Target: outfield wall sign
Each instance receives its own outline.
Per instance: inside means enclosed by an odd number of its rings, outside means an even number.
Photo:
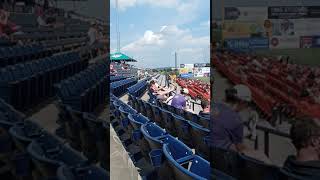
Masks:
[[[300,48],[320,48],[320,36],[303,36],[301,37],[300,38]]]
[[[271,19],[296,19],[315,18],[320,18],[320,6],[276,6],[272,7],[268,7],[268,18]]]
[[[232,39],[227,39],[225,40],[227,44],[228,48],[233,49],[265,49],[269,48],[269,39],[267,38],[236,38]]]

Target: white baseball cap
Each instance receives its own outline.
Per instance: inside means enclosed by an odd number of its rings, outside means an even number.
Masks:
[[[250,102],[252,99],[251,91],[248,86],[241,84],[237,84],[239,85],[234,86],[234,88],[237,92],[235,96],[239,99],[245,101]]]
[[[189,90],[187,88],[183,88],[182,92],[185,94],[189,94]]]

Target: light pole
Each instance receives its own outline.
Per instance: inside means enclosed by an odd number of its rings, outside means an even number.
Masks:
[[[118,0],[116,0],[116,24],[117,38],[117,52],[120,52],[120,39],[119,24],[119,19],[118,4]]]

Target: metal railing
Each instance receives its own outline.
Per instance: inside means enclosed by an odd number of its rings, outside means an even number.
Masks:
[[[264,153],[268,158],[269,156],[270,134],[279,136],[283,138],[287,138],[290,139],[290,135],[288,133],[282,132],[281,131],[270,128],[257,125],[256,129],[262,131],[263,131],[264,135]],[[259,136],[257,136],[255,140],[254,145],[255,150],[258,150],[259,148]],[[246,126],[248,126],[248,123],[245,123]]]

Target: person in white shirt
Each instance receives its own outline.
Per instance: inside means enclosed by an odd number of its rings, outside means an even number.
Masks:
[[[89,41],[89,45],[93,45],[96,41],[97,43],[98,33],[96,28],[96,24],[94,23],[92,23],[90,28],[89,29],[87,35],[88,33]]]

